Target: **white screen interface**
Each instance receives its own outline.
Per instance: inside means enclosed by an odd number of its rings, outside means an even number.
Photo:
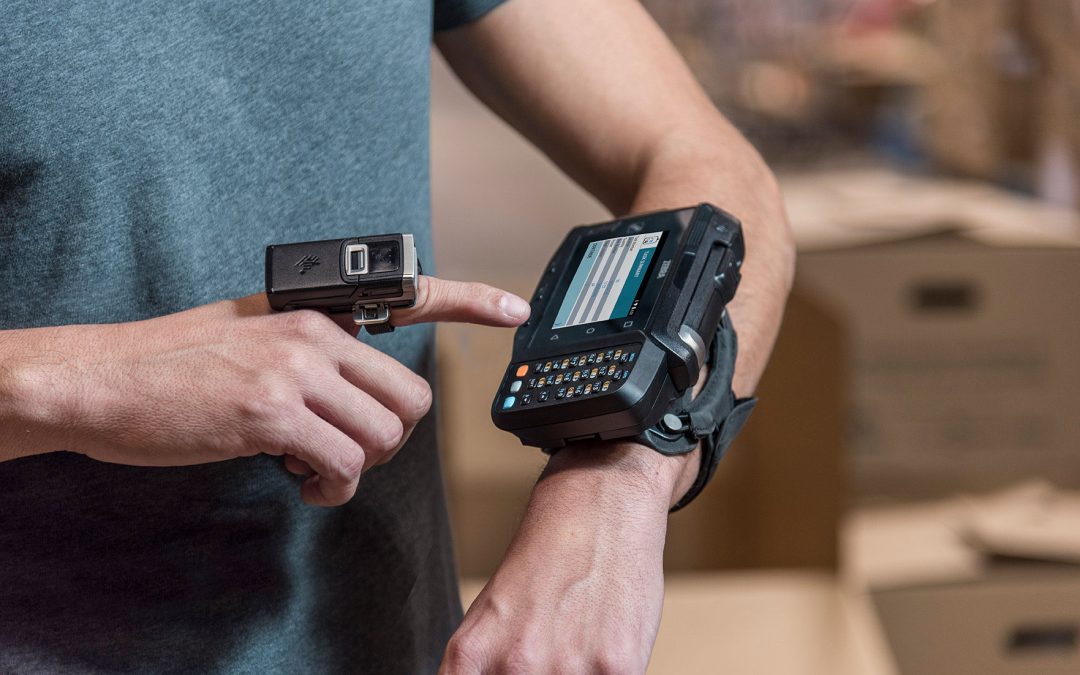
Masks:
[[[642,286],[662,237],[663,232],[653,232],[596,241],[589,244],[570,284],[552,327],[557,329],[630,316],[636,310]]]

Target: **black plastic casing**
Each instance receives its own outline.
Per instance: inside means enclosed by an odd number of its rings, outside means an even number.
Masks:
[[[374,236],[268,246],[266,252],[265,275],[266,291],[271,307],[278,311],[305,308],[313,308],[332,313],[351,312],[358,302],[385,302],[392,306],[412,306],[412,299],[395,304],[394,299],[403,295],[402,265],[403,239],[401,234]],[[345,250],[347,245],[364,243],[371,247],[382,246],[396,247],[399,262],[395,269],[383,272],[371,272],[361,275],[347,275],[345,265]],[[303,261],[317,259],[317,263],[305,265]]]
[[[585,352],[639,343],[639,355],[628,379],[612,392],[541,405],[500,409],[500,401],[513,375],[508,367],[490,413],[496,426],[517,435],[524,445],[555,449],[572,442],[590,439],[611,439],[634,436],[657,423],[677,398],[696,383],[702,364],[696,349],[679,335],[682,328],[689,328],[700,339],[702,359],[707,354],[726,304],[733,298],[740,279],[740,269],[745,251],[739,220],[712,205],[704,203],[691,208],[637,215],[611,222],[573,228],[550,260],[532,298],[532,319],[516,331],[511,365],[538,361],[575,352]],[[551,296],[576,260],[574,255],[585,241],[626,235],[632,226],[639,232],[670,224],[673,218],[680,223],[678,246],[671,260],[670,271],[661,280],[650,278],[649,283],[662,283],[661,290],[643,327],[566,341],[533,340],[537,334],[549,332],[545,319],[549,303],[563,300]]]

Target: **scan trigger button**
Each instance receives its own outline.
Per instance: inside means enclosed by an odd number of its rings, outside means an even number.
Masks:
[[[704,342],[700,335],[693,329],[687,325],[683,324],[680,328],[678,334],[680,339],[692,352],[697,360],[698,367],[705,364],[706,347]]]

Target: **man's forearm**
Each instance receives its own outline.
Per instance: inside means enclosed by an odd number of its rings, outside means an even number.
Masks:
[[[55,450],[61,447],[58,431],[60,415],[56,409],[54,396],[49,395],[65,386],[61,380],[50,375],[52,371],[63,372],[55,365],[55,329],[37,328],[0,331],[0,462]]]
[[[505,4],[474,25],[441,35],[437,44],[472,91],[549,155],[565,172],[617,214],[680,207],[708,201],[741,219],[746,246],[740,289],[729,309],[740,342],[733,387],[740,397],[753,393],[775,340],[793,273],[793,244],[775,180],[757,153],[718,113],[669,42],[640,5],[613,0],[518,0]],[[526,515],[502,565],[469,612],[448,651],[446,672],[487,672],[511,664],[529,671],[644,672],[659,623],[663,592],[662,555],[669,507],[685,494],[700,469],[700,452],[670,458],[631,442],[590,442],[570,445],[553,456],[533,492]]]
[[[739,350],[733,386],[739,397],[753,393],[764,369],[779,329],[785,303],[794,275],[794,245],[776,180],[759,155],[739,133],[718,115],[713,123],[699,128],[685,128],[669,135],[647,160],[641,181],[632,187],[631,212],[678,207],[708,200],[741,220],[746,244],[746,254],[740,286],[729,310],[739,337]]]
[[[749,396],[756,388],[777,335],[794,271],[794,247],[776,180],[758,154],[741,135],[717,114],[712,122],[696,127],[680,127],[654,146],[644,162],[639,180],[629,181],[614,198],[629,205],[629,213],[676,207],[707,201],[727,210],[742,221],[747,250],[739,290],[729,310],[740,341],[733,386],[738,396]],[[621,452],[638,455],[634,463],[651,467],[651,477],[660,483],[661,493],[671,496],[671,505],[685,493],[697,474],[700,461],[698,451],[683,457],[664,457],[645,447],[622,443]],[[573,456],[590,450],[570,447],[559,461],[552,460],[554,472],[560,471],[560,462],[580,462]]]

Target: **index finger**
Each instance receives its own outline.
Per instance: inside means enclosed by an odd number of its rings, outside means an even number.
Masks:
[[[391,323],[398,326],[435,321],[466,322],[483,325],[509,327],[518,326],[527,320],[531,311],[529,303],[515,294],[478,282],[449,281],[421,274],[417,280],[417,295],[415,305],[410,308],[394,308],[391,313]]]

